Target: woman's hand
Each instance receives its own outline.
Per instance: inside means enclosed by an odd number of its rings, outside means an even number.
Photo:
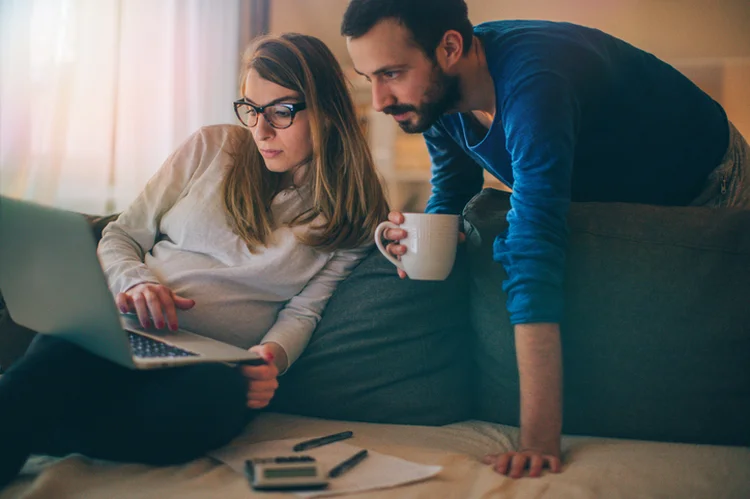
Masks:
[[[383,237],[390,242],[386,245],[386,251],[396,258],[398,258],[406,253],[406,246],[399,244],[399,241],[407,237],[407,232],[403,229],[394,229],[388,228],[383,231]],[[391,211],[388,217],[389,221],[397,225],[403,224],[405,220],[402,212]],[[400,278],[404,278],[408,276],[403,270],[399,269],[397,271]]]
[[[272,342],[261,345],[253,346],[250,350],[258,353],[267,363],[260,366],[242,366],[241,370],[249,382],[247,397],[247,406],[252,409],[260,409],[266,407],[270,402],[273,397],[278,386],[278,382],[277,378],[280,371],[286,369],[287,360],[286,353],[281,346]]]
[[[528,477],[539,477],[543,469],[547,468],[554,473],[559,473],[562,467],[561,464],[560,453],[553,450],[550,453],[534,449],[523,449],[518,451],[509,451],[504,453],[487,455],[483,459],[483,463],[491,465],[493,469],[499,473],[506,475],[512,478],[519,478],[523,476],[525,470],[528,469]]]
[[[386,246],[386,251],[391,255],[397,258],[406,253],[408,247],[398,243],[403,239],[407,237],[407,231],[401,228],[395,229],[388,228],[383,231],[383,238],[390,241]],[[401,225],[405,220],[403,213],[395,211],[390,211],[388,219],[392,224]],[[407,278],[407,273],[400,269],[396,269],[400,278]],[[465,235],[463,232],[459,232],[458,241],[460,243],[465,241]]]
[[[165,286],[157,283],[148,282],[135,285],[124,292],[119,293],[116,298],[116,304],[122,313],[136,312],[140,323],[145,328],[150,328],[152,319],[156,328],[161,329],[168,325],[169,329],[174,331],[178,329],[178,323],[176,309],[188,310],[196,304],[194,300],[181,297]]]

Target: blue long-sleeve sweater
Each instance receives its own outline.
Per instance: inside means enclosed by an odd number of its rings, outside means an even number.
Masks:
[[[496,237],[493,257],[505,266],[508,277],[503,287],[508,297],[507,305],[512,324],[545,322],[560,323],[563,313],[563,278],[567,238],[566,219],[570,201],[630,202],[663,205],[686,205],[699,194],[708,173],[718,165],[728,146],[728,122],[723,108],[675,69],[651,55],[605,33],[573,24],[538,21],[498,21],[475,26],[475,32],[483,45],[495,88],[496,114],[488,132],[467,114],[446,114],[424,134],[433,165],[432,176],[433,191],[425,212],[434,213],[459,213],[468,200],[482,188],[484,168],[512,189],[508,232]]]

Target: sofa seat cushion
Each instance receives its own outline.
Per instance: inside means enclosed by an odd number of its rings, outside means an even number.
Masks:
[[[465,254],[460,250],[452,273],[446,281],[418,281],[398,278],[395,267],[377,251],[373,251],[335,291],[305,352],[280,380],[280,387],[272,403],[274,410],[310,416],[361,421],[409,424],[437,425],[465,419],[471,415],[471,391],[469,385],[470,349],[467,344],[471,336],[468,306],[468,268]]]
[[[704,498],[745,499],[750,497],[750,449],[575,437],[563,438],[564,470],[559,474],[544,473],[542,478],[514,480],[497,474],[479,460],[484,454],[509,449],[517,433],[514,428],[486,422],[468,421],[441,427],[433,427],[340,422],[265,412],[252,421],[245,432],[232,443],[238,445],[285,439],[303,440],[310,437],[351,430],[355,437],[346,443],[421,464],[443,466],[437,477],[412,484],[336,497],[360,499],[498,499],[672,498]],[[0,499],[22,498],[53,499],[64,497],[94,499],[128,498],[151,499],[282,499],[295,498],[290,494],[251,491],[245,476],[207,457],[177,466],[159,468],[133,464],[96,461],[73,455],[61,461],[33,459],[26,468],[27,473],[0,494]]]
[[[750,445],[750,300],[750,210],[667,207],[611,203],[572,203],[568,221],[570,232],[565,291],[566,313],[561,331],[564,369],[564,429],[566,433],[704,443]],[[474,351],[478,372],[476,387],[479,418],[509,424],[518,424],[518,380],[513,333],[507,314],[501,284],[506,277],[503,267],[492,260],[492,240],[505,229],[509,201],[508,194],[486,189],[468,205],[464,213],[468,224],[471,271],[471,316],[477,335]]]

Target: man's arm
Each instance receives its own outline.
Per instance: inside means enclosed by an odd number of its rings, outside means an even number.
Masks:
[[[513,477],[521,477],[527,464],[530,476],[538,476],[544,464],[554,471],[560,468],[560,437],[562,425],[562,362],[559,325],[563,314],[563,288],[564,268],[567,246],[567,216],[571,199],[572,170],[581,110],[569,82],[557,72],[531,71],[504,94],[501,116],[512,161],[514,180],[507,236],[495,240],[494,257],[503,263],[509,277],[503,286],[508,296],[507,306],[515,332],[521,399],[521,438],[519,451],[507,453],[496,458],[494,468]]]
[[[521,424],[520,449],[537,451],[542,454],[560,457],[560,435],[562,427],[562,371],[560,333],[558,324],[520,324],[515,326],[515,339],[520,383],[521,401],[520,416]]]
[[[426,213],[460,214],[464,207],[472,197],[481,190],[484,182],[483,169],[473,160],[466,153],[444,129],[439,123],[423,134],[431,158],[432,168],[432,194],[425,209]]]

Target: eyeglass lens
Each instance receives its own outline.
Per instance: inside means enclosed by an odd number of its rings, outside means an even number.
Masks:
[[[292,112],[288,107],[281,105],[274,105],[264,109],[263,113],[265,118],[273,127],[280,128],[285,128],[290,126],[292,122]],[[245,126],[252,127],[256,125],[258,121],[258,113],[250,106],[246,104],[239,104],[237,107],[237,113],[240,120]]]

